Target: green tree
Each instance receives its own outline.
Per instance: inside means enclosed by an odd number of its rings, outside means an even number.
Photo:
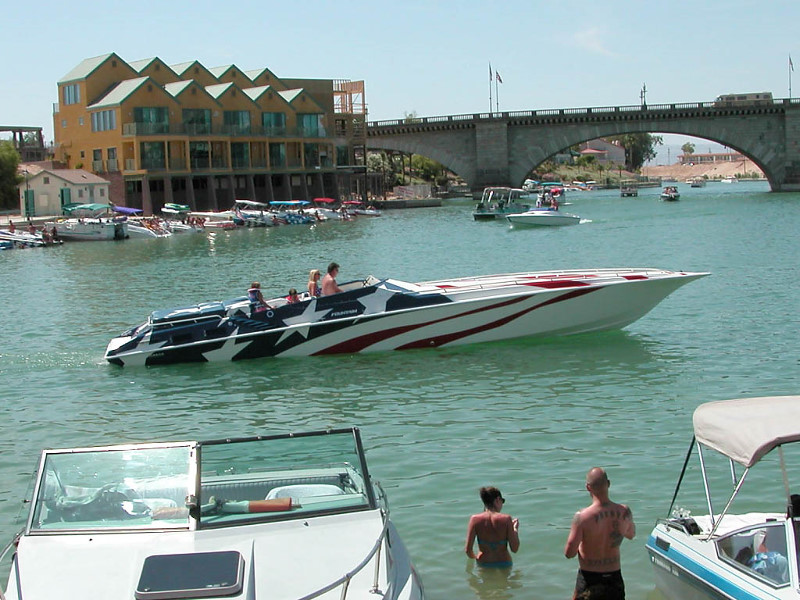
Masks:
[[[689,155],[694,154],[695,150],[695,145],[690,142],[687,142],[682,145],[681,150],[685,153],[683,154]]]
[[[0,209],[6,210],[19,208],[19,197],[17,187],[24,179],[17,171],[20,161],[20,157],[13,145],[10,141],[0,141]]]
[[[611,142],[619,142],[624,149],[626,157],[625,162],[626,169],[632,171],[636,171],[642,167],[646,161],[650,160],[656,157],[656,146],[663,145],[663,137],[646,133],[631,133],[607,138]]]
[[[433,181],[442,174],[444,167],[439,163],[433,160],[418,154],[414,154],[411,160],[412,171],[420,178],[426,181]]]

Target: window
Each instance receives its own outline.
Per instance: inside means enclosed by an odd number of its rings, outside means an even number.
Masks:
[[[50,182],[50,181],[49,177],[45,176],[44,178],[43,176],[43,183],[44,185],[48,185]]]
[[[165,107],[134,107],[134,121],[136,124],[136,131],[140,134],[149,134],[168,133],[169,129],[169,122],[168,109]]]
[[[108,148],[107,151],[107,158],[110,160],[115,160],[117,157],[116,148]]]
[[[80,156],[81,158],[85,158],[85,151],[81,150],[80,152]]]
[[[190,166],[193,169],[208,169],[210,161],[209,152],[209,144],[206,142],[189,142]]]
[[[67,120],[65,119],[64,118],[61,122],[62,129],[67,127]]]
[[[264,112],[262,115],[262,125],[264,129],[264,134],[272,136],[280,136],[286,134],[286,117],[285,113],[279,112]]]
[[[99,188],[99,196],[101,197],[105,197],[105,188]]]
[[[318,144],[312,143],[303,143],[304,153],[304,164],[306,168],[315,167],[320,166],[320,156],[319,151]]]
[[[97,132],[117,129],[116,128],[116,114],[114,110],[99,111],[91,114],[92,131]]]
[[[102,150],[100,149],[95,149],[91,152],[93,152],[93,160],[96,161],[102,160]]]
[[[299,135],[302,137],[321,137],[325,135],[324,128],[322,122],[324,115],[316,113],[298,113],[297,118]]]
[[[232,168],[247,168],[250,166],[249,161],[249,144],[245,143],[231,143],[231,150]]]
[[[182,120],[186,133],[191,134],[207,134],[211,132],[211,113],[210,109],[183,109],[182,114]]]
[[[764,580],[775,586],[779,586],[787,584],[789,580],[789,568],[787,557],[786,533],[783,523],[775,524],[762,523],[754,527],[738,530],[720,539],[716,542],[719,554],[723,559],[737,567],[749,576]]]
[[[281,167],[286,165],[286,149],[284,143],[269,143],[269,158],[271,167]]]
[[[78,198],[83,198],[83,189],[78,189]]]
[[[224,111],[224,115],[223,115],[226,132],[233,135],[242,134],[249,134],[251,129],[250,115],[249,111]]]
[[[79,84],[72,84],[70,85],[65,85],[63,88],[63,100],[65,105],[76,104],[80,102],[80,89]]]
[[[83,126],[84,124],[84,118],[85,117],[81,116],[78,118],[78,122],[80,126]]]
[[[164,169],[166,165],[164,142],[141,142],[140,145],[141,167],[144,169]]]

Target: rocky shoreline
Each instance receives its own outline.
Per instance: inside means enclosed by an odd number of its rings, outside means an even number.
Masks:
[[[744,178],[764,178],[763,172],[750,158],[733,162],[722,162],[695,164],[679,164],[642,167],[641,174],[653,178],[672,178],[682,182],[690,178],[699,177],[710,179],[723,179],[730,176]]]

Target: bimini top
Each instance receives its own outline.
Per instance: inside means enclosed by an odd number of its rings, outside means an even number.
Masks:
[[[751,467],[772,450],[782,444],[800,441],[800,396],[776,396],[728,400],[705,403],[695,410],[693,418],[694,431],[697,442],[716,450],[745,467]]]

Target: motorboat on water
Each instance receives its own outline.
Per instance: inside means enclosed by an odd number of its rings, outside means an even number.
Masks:
[[[660,196],[662,201],[678,201],[680,198],[680,194],[676,186],[667,186],[663,188]]]
[[[352,210],[353,214],[360,216],[381,216],[381,211],[371,206],[365,206],[363,202],[359,201],[346,201],[341,204],[347,207]]]
[[[580,223],[581,217],[573,214],[563,212],[558,210],[543,208],[535,208],[525,212],[506,215],[506,219],[514,226],[555,226],[574,225]]]
[[[0,230],[0,242],[8,242],[2,246],[7,249],[16,248],[40,247],[46,245],[46,244],[40,233],[34,234],[28,232],[20,231],[11,232],[7,230]]]
[[[687,180],[687,184],[688,182],[692,188],[701,188],[706,186],[706,179],[703,177],[694,177]]]
[[[14,550],[5,598],[9,600],[51,600],[55,598],[163,600],[169,599],[242,598],[369,600],[379,597],[388,600],[423,600],[423,586],[389,514],[385,493],[370,475],[358,427],[288,434],[201,441],[132,444],[102,447],[43,450],[25,529],[5,549]]]
[[[121,240],[129,237],[127,216],[114,216],[113,212],[116,207],[112,204],[94,203],[87,204],[72,204],[61,207],[68,216],[45,224],[48,229],[55,228],[59,238],[65,240],[86,240],[90,241],[105,240]]]
[[[777,396],[709,402],[698,406],[693,415],[694,435],[666,517],[658,520],[646,543],[659,590],[669,599],[786,600],[800,598],[800,578],[798,574],[798,552],[800,548],[800,496],[791,493],[787,465],[797,466],[800,435],[800,396]],[[698,492],[704,489],[705,505],[698,515],[684,508],[674,508],[695,446],[699,459]],[[756,493],[741,492],[752,468],[759,464],[763,467],[750,480],[749,489]],[[703,502],[697,493],[691,497]],[[777,457],[769,453],[777,449]]]
[[[566,335],[624,327],[643,316],[676,289],[709,273],[676,272],[649,268],[619,268],[502,274],[413,283],[372,277],[340,284],[342,292],[311,299],[305,292],[297,303],[288,303],[282,296],[267,301],[267,306],[254,305],[245,297],[223,302],[211,302],[153,312],[146,321],[110,340],[104,357],[116,365],[144,365],[231,360],[280,356],[303,356],[427,348],[503,340],[517,337]]]
[[[492,220],[505,217],[508,214],[523,212],[530,209],[530,205],[523,202],[523,197],[527,197],[529,193],[528,191],[521,189],[506,187],[488,187],[483,190],[481,199],[472,213],[474,220]]]

